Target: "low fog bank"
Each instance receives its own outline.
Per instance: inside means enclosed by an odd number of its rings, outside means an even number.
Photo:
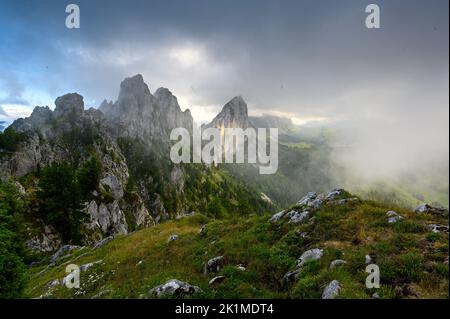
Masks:
[[[442,205],[448,207],[449,183],[449,139],[448,106],[439,111],[429,112],[424,108],[423,112],[407,113],[396,118],[381,117],[356,121],[349,120],[340,122],[335,128],[337,132],[333,139],[331,157],[333,177],[338,184],[363,196],[379,200],[391,201],[395,204],[412,206],[422,202]]]

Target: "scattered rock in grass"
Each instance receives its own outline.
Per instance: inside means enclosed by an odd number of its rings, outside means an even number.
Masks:
[[[340,282],[336,280],[334,280],[328,284],[324,290],[322,294],[322,299],[333,299],[337,297],[338,297],[341,287]]]
[[[80,266],[80,271],[86,271],[92,267],[93,266],[97,264],[99,264],[103,262],[103,260],[99,260],[94,262],[84,264]]]
[[[56,287],[61,285],[61,283],[60,279],[55,279],[51,281],[45,286],[45,290],[49,291],[50,290],[51,290]]]
[[[217,276],[213,278],[209,281],[209,285],[211,286],[214,286],[219,284],[224,281],[226,277],[224,276]]]
[[[320,260],[323,255],[323,249],[321,249],[315,248],[304,252],[301,256],[297,261],[297,266],[300,267],[304,264],[315,260]]]
[[[179,239],[179,235],[175,234],[173,234],[169,237],[168,241],[169,243],[175,241]]]
[[[344,191],[343,189],[334,189],[326,195],[325,199],[329,201],[329,200],[333,200],[337,197],[341,195]]]
[[[425,203],[421,203],[414,211],[414,212],[419,213],[429,213],[440,216],[447,217],[448,217],[449,213],[446,209],[438,207],[434,207]]]
[[[51,259],[51,263],[53,264],[56,263],[57,260],[64,255],[68,254],[72,251],[78,249],[82,248],[81,247],[76,245],[65,245],[61,247],[52,255]]]
[[[332,269],[337,268],[335,267],[341,266],[347,263],[345,260],[337,259],[333,261],[330,264],[329,268]]]
[[[385,214],[388,216],[388,223],[395,223],[404,218],[394,211],[389,211]]]
[[[286,211],[284,210],[282,211],[281,211],[275,214],[271,217],[269,221],[273,223],[279,222],[278,221],[282,218],[283,218],[284,215]]]
[[[220,267],[224,257],[223,256],[219,256],[211,259],[204,265],[203,270],[204,274],[210,273],[213,272],[218,272],[220,269]]]
[[[109,236],[101,240],[94,244],[93,249],[97,249],[105,245],[112,240],[113,240],[114,237],[113,236]]]
[[[374,293],[372,296],[372,299],[380,299],[380,297],[378,293]]]
[[[238,270],[242,271],[246,271],[246,267],[245,267],[241,264],[240,264],[236,266]]]
[[[206,224],[202,226],[199,232],[199,235],[205,235],[207,231],[207,226]]]
[[[428,227],[433,233],[437,233],[444,232],[449,233],[449,226],[438,224],[429,224]]]
[[[298,237],[303,238],[307,238],[308,236],[309,235],[305,232],[297,231],[295,233]]]
[[[295,282],[298,277],[300,273],[300,270],[297,270],[288,272],[283,276],[282,281],[282,285],[286,287],[290,285]]]
[[[365,258],[365,264],[367,265],[372,263],[373,261],[372,257],[370,255],[366,255]]]
[[[176,296],[180,297],[184,295],[190,295],[195,293],[202,292],[202,291],[199,287],[195,286],[189,284],[176,279],[171,279],[164,284],[153,288],[149,292],[149,297],[155,296],[157,297],[172,296]]]
[[[310,213],[307,211],[300,212],[294,211],[291,211],[285,215],[289,218],[289,222],[287,223],[299,223],[303,221],[309,217]]]
[[[413,297],[416,298],[420,298],[420,294],[414,289],[414,287],[409,284],[402,284],[404,285],[399,285],[394,288],[394,292],[395,292],[397,298],[405,298],[409,297],[409,298]]]
[[[140,266],[143,262],[141,259],[136,265],[136,266]]]

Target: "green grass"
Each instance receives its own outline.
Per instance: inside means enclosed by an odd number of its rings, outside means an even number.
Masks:
[[[407,210],[396,207],[389,207],[370,201],[358,201],[339,206],[334,205],[326,206],[313,214],[315,220],[296,225],[289,224],[285,221],[275,224],[269,223],[270,214],[259,216],[254,215],[218,220],[199,215],[168,222],[119,237],[97,250],[86,248],[62,259],[56,266],[38,275],[46,266],[34,267],[29,270],[30,281],[26,291],[27,297],[38,297],[46,292],[45,285],[53,279],[65,277],[65,266],[69,263],[82,264],[99,260],[104,261],[81,275],[81,289],[70,289],[60,286],[51,291],[54,298],[89,298],[104,290],[103,298],[146,298],[150,289],[174,278],[199,286],[204,291],[191,297],[196,298],[320,298],[324,287],[332,280],[337,279],[343,286],[338,298],[369,298],[377,291],[381,298],[409,298],[413,296],[398,292],[406,285],[422,298],[448,298],[448,266],[445,262],[448,255],[448,234],[432,234],[425,226],[429,223],[448,223],[448,221],[427,214],[417,215]],[[288,287],[282,286],[282,278],[286,272],[296,269],[296,260],[305,251],[315,247],[324,249],[324,257],[302,267],[298,279]],[[364,257],[369,253],[380,268],[381,276],[381,289],[365,288],[365,264]],[[204,275],[201,267],[209,258],[224,255],[224,264],[219,273]],[[406,219],[394,224],[387,223],[387,210],[395,210]],[[223,275],[227,278],[216,287],[210,287],[207,282],[216,275]],[[330,262],[336,259],[345,259],[347,263],[334,269],[329,269]],[[179,240],[170,243],[166,242],[171,234],[179,234]],[[199,235],[199,229],[207,223],[206,234]],[[299,231],[309,234],[305,239],[297,235]],[[237,264],[244,264],[246,271],[237,269]],[[432,267],[426,267],[431,261]]]

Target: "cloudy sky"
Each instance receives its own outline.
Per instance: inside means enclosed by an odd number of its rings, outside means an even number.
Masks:
[[[232,0],[96,1],[73,0],[81,9],[81,29],[67,29],[65,8],[69,1],[16,1],[2,0],[0,4],[0,106],[11,118],[27,115],[35,105],[52,105],[55,98],[67,92],[78,92],[84,96],[87,107],[96,106],[105,98],[116,100],[120,82],[124,77],[141,73],[153,93],[160,86],[168,87],[178,98],[183,109],[190,108],[197,121],[210,120],[230,98],[241,94],[249,104],[251,114],[271,113],[288,116],[297,122],[350,120],[355,122],[380,120],[387,125],[400,121],[416,124],[426,120],[441,129],[438,133],[448,133],[448,22],[448,0],[399,1],[373,1],[381,7],[381,29],[367,29],[364,22],[366,17],[365,8],[369,1]]]

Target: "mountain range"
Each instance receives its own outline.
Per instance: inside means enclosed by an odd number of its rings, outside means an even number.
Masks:
[[[279,169],[275,175],[260,175],[254,164],[173,164],[169,157],[171,144],[170,131],[178,126],[193,130],[193,119],[189,110],[182,111],[177,99],[167,88],[159,88],[152,94],[141,74],[122,80],[117,101],[103,101],[98,108],[85,109],[83,97],[75,92],[56,98],[54,111],[47,106],[37,106],[29,117],[16,120],[0,134],[0,233],[5,239],[0,247],[5,254],[2,258],[19,270],[0,284],[12,288],[8,291],[21,291],[17,285],[25,285],[22,262],[29,265],[35,284],[26,288],[29,297],[78,297],[62,290],[61,271],[66,259],[85,261],[84,269],[95,269],[106,262],[128,266],[116,270],[120,273],[133,266],[145,265],[147,282],[135,284],[137,291],[157,295],[175,284],[180,291],[198,292],[200,297],[319,297],[324,289],[344,290],[342,296],[368,297],[357,274],[362,268],[359,249],[389,266],[390,255],[406,255],[397,261],[408,273],[413,268],[413,276],[393,272],[381,297],[411,297],[414,293],[391,289],[413,289],[410,284],[417,284],[421,295],[442,296],[442,286],[427,292],[425,287],[434,280],[441,285],[446,261],[448,278],[448,254],[442,253],[448,233],[448,210],[423,204],[414,213],[397,205],[366,201],[338,187],[330,155],[332,151],[329,130],[318,128],[312,133],[293,124],[291,120],[268,115],[249,117],[246,101],[240,96],[232,98],[206,127],[227,128],[276,127],[280,130]],[[141,297],[123,287],[130,285],[103,268],[101,276],[111,277],[111,288],[93,286],[79,296],[100,297]],[[321,255],[306,271],[306,277],[300,273],[301,261],[296,268],[294,255],[301,259],[302,254]],[[415,277],[424,268],[413,263],[423,261],[422,252],[432,264],[425,284]],[[350,268],[337,273],[328,269],[328,262],[344,260]],[[185,280],[200,284],[200,288],[179,280],[164,282],[175,274]],[[220,273],[222,261],[229,265],[218,278],[204,275]],[[428,247],[417,251],[407,244],[413,242]],[[382,229],[388,229],[389,237],[385,243],[380,236]],[[215,286],[224,280],[227,284],[216,294]],[[182,267],[177,260],[178,255],[189,260]],[[132,250],[141,246],[149,248],[146,253]],[[442,252],[432,257],[433,248]],[[146,245],[147,238],[157,246]]]

